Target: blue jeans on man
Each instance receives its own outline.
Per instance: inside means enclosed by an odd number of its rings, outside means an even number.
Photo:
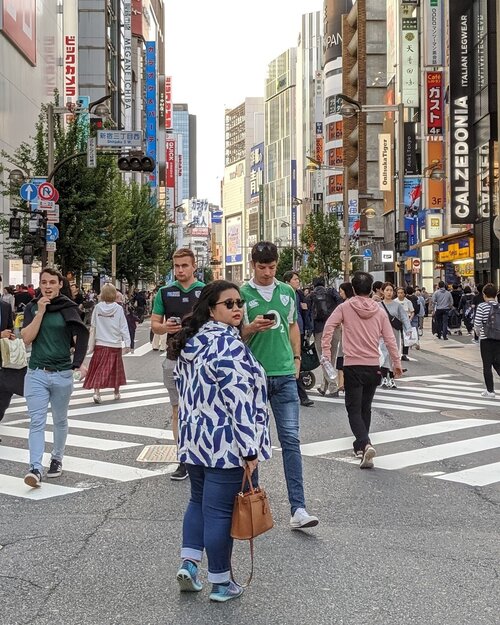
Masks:
[[[53,422],[53,447],[51,458],[62,463],[68,431],[68,423],[67,416],[69,403],[73,388],[73,370],[55,371],[48,371],[41,369],[27,369],[24,385],[24,392],[30,417],[29,441],[30,459],[31,466],[41,472],[43,455],[45,448],[45,431],[49,402],[51,407]]]
[[[271,376],[267,378],[268,384],[268,398],[271,405],[275,420],[278,436],[282,451],[284,471],[292,516],[298,508],[305,508],[305,498],[303,484],[302,459],[300,450],[299,427],[299,401],[295,375],[286,375],[284,376]]]

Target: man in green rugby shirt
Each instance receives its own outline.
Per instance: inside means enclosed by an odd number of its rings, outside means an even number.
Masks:
[[[295,294],[292,287],[275,279],[278,257],[277,246],[269,242],[260,242],[252,247],[252,256],[253,278],[241,287],[241,293],[245,301],[245,324],[241,333],[256,358],[266,371],[268,382],[268,394],[275,419],[278,435],[282,450],[284,470],[292,516],[290,522],[291,529],[301,529],[315,526],[319,523],[317,517],[307,514],[305,502],[299,434],[299,402],[296,381],[300,371],[301,349],[300,333],[298,326]]]
[[[167,350],[166,357],[163,363],[163,373],[164,383],[169,396],[172,409],[172,428],[176,445],[178,437],[178,395],[173,375],[176,359],[172,352],[171,341],[173,337],[181,328],[180,323],[185,316],[192,312],[193,308],[199,297],[204,284],[196,279],[195,273],[196,267],[194,252],[188,248],[180,248],[173,254],[173,269],[176,280],[170,284],[159,289],[154,301],[151,318],[151,328],[154,333],[160,335],[167,333]],[[172,480],[179,481],[187,478],[187,471],[185,466],[182,462],[170,476]]]

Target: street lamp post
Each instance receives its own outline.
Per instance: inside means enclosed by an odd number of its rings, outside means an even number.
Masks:
[[[338,113],[343,117],[352,117],[362,112],[397,112],[397,169],[396,173],[397,185],[397,197],[394,209],[395,256],[396,258],[396,231],[405,231],[404,208],[404,151],[403,147],[404,139],[404,104],[386,105],[382,104],[367,105],[363,104],[344,94],[337,94],[338,101],[342,101],[342,103],[338,108]],[[404,268],[402,263],[403,258],[401,255],[400,260],[399,284],[403,286],[404,280]]]

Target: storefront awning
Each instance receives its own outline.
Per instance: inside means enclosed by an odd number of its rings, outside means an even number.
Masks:
[[[438,244],[443,242],[447,242],[460,239],[466,237],[473,235],[473,229],[468,229],[455,233],[446,235],[439,237],[435,237],[416,244],[410,247],[410,250],[414,250],[419,249],[425,246]]]

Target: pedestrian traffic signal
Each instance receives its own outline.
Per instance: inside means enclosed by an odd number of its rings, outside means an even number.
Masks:
[[[135,155],[123,156],[119,157],[118,162],[118,168],[122,171],[133,171],[137,172],[141,171],[146,172],[153,172],[155,169],[155,161],[150,157],[141,154],[139,155]]]
[[[9,239],[21,239],[21,219],[17,217],[12,217],[9,221]]]
[[[399,231],[395,233],[395,245],[396,253],[404,253],[409,251],[409,239],[407,231]]]
[[[104,123],[103,118],[99,117],[91,117],[90,120],[90,127],[91,131],[103,130],[104,128]]]

